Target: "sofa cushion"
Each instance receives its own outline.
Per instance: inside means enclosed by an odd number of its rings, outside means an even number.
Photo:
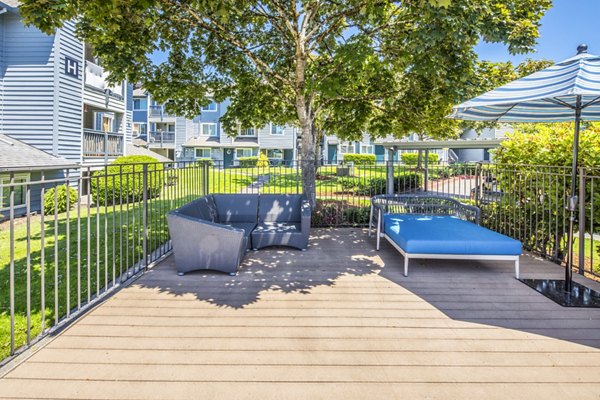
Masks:
[[[252,222],[235,222],[231,223],[228,223],[227,226],[232,226],[232,227],[244,230],[244,237],[247,238],[247,244],[246,248],[248,249],[252,248],[251,238],[250,236],[255,227],[256,227],[256,223]]]
[[[216,194],[212,196],[216,207],[217,215],[217,221],[220,223],[227,224],[235,222],[239,222],[256,223],[257,219],[258,199],[258,195],[254,194],[234,194],[230,195],[224,194]]]
[[[209,199],[205,197],[202,197],[179,208],[178,211],[181,214],[192,217],[204,220],[213,222],[215,218],[215,211]]]
[[[301,233],[301,223],[271,222],[265,222],[257,225],[254,229],[253,233],[260,234],[282,234],[286,233],[290,234],[297,233]]]
[[[302,195],[269,194],[261,194],[259,199],[258,216],[259,223],[268,222],[300,222],[301,218],[302,199]]]
[[[520,255],[522,251],[521,243],[506,236],[488,229],[452,216],[433,216],[414,214],[386,214],[384,218],[384,233],[408,253],[435,254],[488,255]]]

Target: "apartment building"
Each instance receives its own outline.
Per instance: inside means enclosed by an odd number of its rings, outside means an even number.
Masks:
[[[296,157],[297,128],[290,126],[281,126],[270,123],[263,127],[239,128],[233,135],[226,132],[221,122],[221,118],[226,112],[231,101],[227,100],[220,103],[213,101],[200,110],[199,115],[191,119],[167,113],[163,105],[156,103],[152,97],[141,88],[134,88],[133,131],[136,139],[145,141],[150,150],[176,161],[192,161],[200,159],[212,159],[218,166],[229,167],[239,165],[239,158],[257,156],[263,152],[273,164],[290,164]]]
[[[109,162],[115,158],[126,153],[126,143],[131,140],[132,126],[132,87],[125,82],[112,85],[107,82],[108,75],[94,57],[92,49],[74,36],[74,23],[67,23],[52,35],[47,35],[35,28],[24,24],[20,15],[18,0],[0,1],[0,133],[21,141],[38,149],[77,164],[85,165]]]

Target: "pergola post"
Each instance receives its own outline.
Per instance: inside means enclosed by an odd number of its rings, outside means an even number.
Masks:
[[[429,153],[429,149],[426,149],[425,152],[425,162],[424,181],[424,192],[427,192],[428,190],[428,183],[429,163],[429,156],[428,158]]]
[[[394,167],[393,163],[395,152],[395,148],[391,146],[388,150],[388,160],[386,164],[386,195],[394,195]]]

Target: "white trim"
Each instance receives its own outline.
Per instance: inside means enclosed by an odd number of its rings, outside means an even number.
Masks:
[[[245,157],[253,157],[253,150],[252,148],[244,147],[234,148],[234,159],[244,158]],[[250,151],[250,155],[249,156],[243,155],[240,158],[238,155],[238,150],[248,150]]]
[[[246,137],[253,138],[257,137],[258,129],[255,127],[247,128],[243,129],[240,127],[238,131],[238,137]],[[247,130],[251,129],[252,129],[253,133],[253,135],[242,135],[241,131]]]
[[[219,135],[217,123],[200,123],[199,126],[199,136],[212,137],[218,137]],[[213,135],[208,135],[204,134],[204,130],[203,128],[204,126],[208,126],[211,125],[215,127],[215,131],[214,129],[215,134]]]
[[[194,158],[199,159],[197,158],[211,158],[212,156],[212,148],[208,147],[197,147],[195,148],[194,149]],[[198,150],[207,151],[209,152],[209,155],[207,157],[205,156],[198,156]]]
[[[279,125],[271,123],[270,122],[269,133],[270,135],[275,136],[284,136],[286,127],[283,125]],[[273,127],[280,127],[281,129],[281,133],[273,133]]]
[[[4,187],[10,190],[10,183],[11,177],[10,172],[6,174],[0,174],[0,211],[9,210],[10,208],[10,204],[6,207],[2,208],[3,191]],[[29,173],[14,173],[13,178],[16,182],[17,179],[25,179],[25,182],[29,182],[31,178]],[[25,198],[25,202],[21,204],[14,204],[14,208],[21,208],[26,206],[27,201]],[[23,187],[24,192],[25,190],[25,185],[21,184],[17,184],[19,185],[15,185],[15,188],[19,187]]]
[[[201,112],[217,112],[218,110],[218,104],[213,100],[215,99],[210,99],[211,101],[208,106],[209,106],[214,103],[215,107],[214,109],[206,109],[203,107],[201,107]]]

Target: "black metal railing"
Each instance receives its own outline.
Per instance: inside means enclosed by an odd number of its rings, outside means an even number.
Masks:
[[[160,259],[171,250],[165,213],[207,193],[206,167],[196,163],[182,164],[173,169],[170,164],[129,164],[54,171],[32,172],[25,180],[22,173],[13,172],[3,173],[0,188],[2,202],[0,212],[0,360],[15,354],[19,348],[24,348],[44,336],[69,322],[127,281],[143,272],[154,262]]]
[[[68,323],[100,299],[144,271],[171,250],[165,216],[167,212],[207,193],[302,193],[302,163],[294,160],[280,160],[276,163],[258,159],[247,159],[234,168],[232,161],[200,159],[190,162],[104,166],[58,171],[14,171],[0,173],[0,359],[14,354],[20,348]],[[527,250],[563,265],[570,245],[567,241],[568,217],[566,206],[570,184],[570,169],[561,167],[487,164],[431,164],[424,168],[392,162],[366,165],[317,165],[316,170],[316,205],[313,211],[312,226],[320,227],[367,226],[371,196],[395,193],[433,194],[451,197],[481,208],[481,225],[520,240]],[[575,263],[580,272],[600,277],[600,194],[600,175],[598,171],[581,169],[579,175],[579,215],[574,246]]]

